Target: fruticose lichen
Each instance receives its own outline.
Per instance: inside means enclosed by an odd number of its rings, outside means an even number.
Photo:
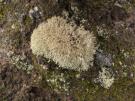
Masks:
[[[98,82],[100,82],[101,86],[107,89],[109,89],[112,85],[114,82],[114,75],[111,73],[109,68],[102,67],[104,68],[101,69],[103,70],[99,72]]]
[[[82,71],[86,70],[90,67],[90,63],[91,65],[93,60],[93,56],[95,53],[96,48],[95,45],[95,39],[94,35],[90,32],[84,29],[82,26],[78,27],[74,22],[69,22],[68,24],[67,20],[61,17],[57,17],[55,16],[47,20],[47,22],[44,22],[39,25],[33,32],[32,36],[31,37],[31,48],[33,53],[37,55],[42,55],[46,58],[50,59],[59,64],[59,66],[64,68],[77,70]]]

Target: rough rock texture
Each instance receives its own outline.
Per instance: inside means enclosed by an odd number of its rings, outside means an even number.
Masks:
[[[135,35],[135,10],[134,8],[135,4],[134,0],[0,0],[0,101],[41,101],[104,101],[135,101]],[[30,38],[33,31],[39,24],[54,16],[59,16],[75,22],[77,26],[84,26],[85,29],[91,32],[96,36],[98,48],[94,59],[94,63],[93,67],[84,72],[79,72],[71,70],[59,69],[57,64],[41,56],[34,56],[31,51],[30,46]],[[114,81],[111,86],[107,89],[103,88],[101,81],[99,83],[94,82],[101,72],[102,68],[107,68],[112,75],[114,79]]]

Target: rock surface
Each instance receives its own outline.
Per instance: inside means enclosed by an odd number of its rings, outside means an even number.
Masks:
[[[135,22],[135,10],[134,8],[135,4],[135,0],[0,0],[0,101],[58,101],[123,101],[135,101]],[[30,47],[30,38],[33,31],[38,25],[49,18],[54,16],[59,16],[75,22],[77,26],[84,26],[85,29],[90,31],[96,36],[97,40],[97,52],[95,55],[93,68],[91,68],[87,71],[83,72],[79,72],[71,70],[64,69],[60,69],[59,66],[52,61],[45,58],[41,56],[36,56],[32,54]],[[113,81],[110,86],[105,89],[102,74],[103,67],[111,70]],[[94,82],[95,78],[99,78],[99,74],[101,76],[98,84]],[[108,76],[105,78],[109,78]]]

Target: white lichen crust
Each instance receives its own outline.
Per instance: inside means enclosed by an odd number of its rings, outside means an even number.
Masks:
[[[98,79],[102,87],[107,88],[105,89],[109,89],[114,82],[114,77],[109,71],[109,69],[103,67],[101,72],[99,72],[99,78]]]
[[[89,66],[91,62],[92,64],[93,59],[93,55],[95,54],[95,38],[93,34],[88,31],[87,31],[82,27],[77,27],[75,23],[68,23],[67,20],[62,18],[63,17],[57,17],[55,16],[47,20],[47,22],[44,22],[40,24],[39,25],[33,32],[32,36],[31,37],[31,48],[33,53],[37,55],[43,55],[44,57],[52,60],[58,64],[59,64],[59,66],[64,68],[77,70],[82,71],[86,70],[91,66]]]

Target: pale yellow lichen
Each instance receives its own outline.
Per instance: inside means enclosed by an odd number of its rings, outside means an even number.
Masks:
[[[39,25],[33,32],[32,36],[31,37],[31,48],[33,53],[37,55],[44,55],[45,58],[51,59],[55,62],[59,64],[59,66],[64,68],[78,70],[87,70],[90,66],[90,62],[91,64],[93,60],[93,56],[95,53],[95,38],[93,34],[88,31],[87,31],[82,27],[77,27],[77,25],[76,24],[72,22],[68,23],[67,20],[66,20],[61,17],[57,17],[55,16],[47,20],[47,22],[44,22]]]
[[[103,87],[107,89],[109,89],[112,85],[114,82],[114,77],[109,71],[109,69],[103,67],[101,72],[99,72],[99,78],[98,78],[101,85]]]

